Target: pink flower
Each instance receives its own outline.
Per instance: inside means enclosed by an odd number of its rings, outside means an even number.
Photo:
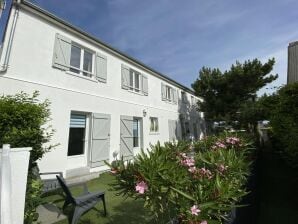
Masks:
[[[193,205],[190,209],[191,210],[191,214],[194,215],[198,216],[198,215],[201,211],[198,207],[197,205]]]
[[[208,177],[206,178],[211,179],[213,176],[210,170],[209,169],[201,168],[199,169],[199,173],[203,176]]]
[[[220,143],[219,141],[215,143],[216,146],[220,148],[226,148],[226,145],[221,142]]]
[[[219,172],[223,173],[223,172],[227,170],[228,166],[224,166],[223,164],[220,164],[218,167]]]
[[[240,141],[240,139],[236,137],[227,137],[226,140],[227,143],[234,145],[239,143]]]
[[[186,165],[190,167],[195,165],[195,160],[191,158],[189,158],[185,160],[185,165]]]
[[[204,220],[199,223],[201,224],[208,224],[206,220]]]
[[[146,182],[142,181],[140,182],[138,182],[135,188],[138,193],[140,194],[144,194],[146,190],[147,191],[148,190],[148,186],[147,186]]]
[[[193,158],[185,156],[184,155],[182,160],[180,160],[180,163],[185,166],[191,167],[195,165],[195,160]]]
[[[194,165],[192,168],[191,166],[188,170],[189,172],[194,173],[197,171],[196,167]]]

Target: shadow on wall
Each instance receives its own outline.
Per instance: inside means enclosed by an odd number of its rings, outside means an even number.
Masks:
[[[175,133],[176,139],[183,140],[189,140],[193,139],[196,140],[200,139],[204,136],[206,135],[206,127],[204,118],[199,110],[199,109],[196,98],[191,98],[191,100],[188,99],[185,94],[182,93],[178,98],[178,103],[179,121],[176,121],[175,129]],[[170,135],[170,139],[172,139],[171,133]],[[170,130],[171,130],[171,126],[170,126]]]

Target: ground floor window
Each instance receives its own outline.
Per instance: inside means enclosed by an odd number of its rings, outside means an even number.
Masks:
[[[68,156],[71,156],[84,154],[86,129],[86,115],[82,114],[71,113],[70,122],[69,135],[68,152]]]
[[[158,118],[154,117],[150,117],[150,132],[153,133],[157,133],[159,130],[158,122]]]

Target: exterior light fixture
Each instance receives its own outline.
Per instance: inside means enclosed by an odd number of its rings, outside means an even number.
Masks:
[[[146,117],[147,113],[146,109],[143,109],[143,117]]]

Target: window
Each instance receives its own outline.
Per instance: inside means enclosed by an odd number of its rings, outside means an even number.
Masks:
[[[196,104],[196,100],[193,95],[192,97],[191,95],[191,103],[194,107]]]
[[[158,132],[159,130],[158,122],[158,118],[154,117],[150,117],[150,132]]]
[[[86,131],[86,115],[80,114],[76,114],[72,113],[71,115],[70,122],[69,135],[68,152],[68,156],[71,156],[84,154],[85,137]]]
[[[70,65],[70,71],[75,72],[73,73],[81,74],[88,77],[92,77],[94,72],[93,71],[93,56],[94,54],[88,50],[80,47],[74,44],[71,45]]]
[[[190,126],[189,122],[185,122],[185,130],[187,135],[191,134],[190,133]]]
[[[140,79],[141,74],[131,69],[130,70],[130,78],[129,89],[136,92],[140,92],[141,88],[141,83],[140,85],[141,77]]]
[[[133,121],[133,147],[140,147],[140,120],[136,118],[134,118]]]
[[[168,101],[172,101],[172,91],[173,91],[171,87],[170,86],[166,86],[166,98]]]
[[[161,92],[162,100],[167,102],[171,102],[172,103],[177,104],[178,100],[177,89],[175,89],[172,87],[163,83],[161,83]]]
[[[186,92],[182,91],[181,94],[181,99],[183,103],[187,103],[187,97]]]

